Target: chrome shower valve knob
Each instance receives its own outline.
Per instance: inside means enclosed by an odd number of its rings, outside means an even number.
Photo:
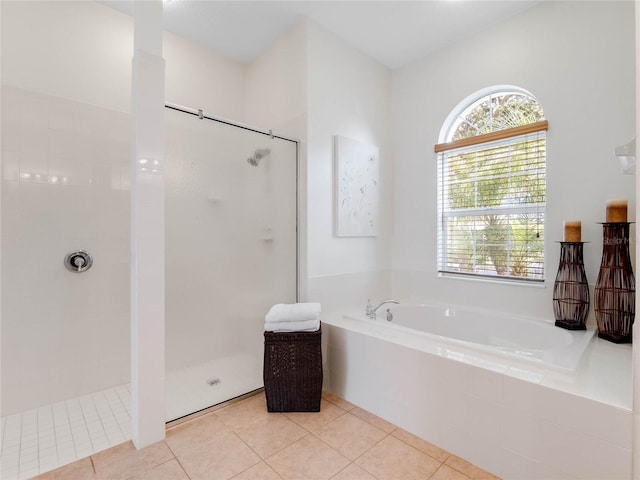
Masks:
[[[91,267],[93,263],[93,259],[90,253],[86,251],[82,250],[79,250],[68,253],[64,259],[64,264],[66,268],[70,271],[75,273],[79,273],[83,272],[87,270]]]

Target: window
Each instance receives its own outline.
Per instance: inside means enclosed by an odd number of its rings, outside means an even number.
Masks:
[[[546,177],[546,132],[548,128],[541,106],[530,93],[515,87],[496,87],[488,91],[480,92],[464,101],[451,113],[442,130],[439,144],[434,147],[438,157],[438,270],[443,275],[463,275],[535,282],[544,281],[544,244]]]

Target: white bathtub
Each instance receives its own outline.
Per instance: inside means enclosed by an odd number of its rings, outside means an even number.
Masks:
[[[367,318],[363,311],[323,313],[323,359],[325,363],[325,388],[352,403],[504,479],[552,478],[558,480],[585,478],[604,480],[631,478],[632,413],[631,408],[631,349],[593,337],[593,331],[571,332],[556,327],[550,322],[510,317],[484,311],[403,302],[400,306],[384,305],[375,320]],[[611,401],[610,390],[616,382],[624,383],[624,401]],[[394,317],[390,323],[385,319],[387,307]],[[426,328],[430,333],[413,328]]]
[[[577,368],[583,354],[594,334],[594,330],[570,331],[556,327],[553,322],[506,315],[477,309],[431,304],[388,304],[379,309],[375,320],[357,313],[347,314],[349,318],[369,323],[378,329],[387,328],[390,335],[398,331],[421,336],[439,342],[458,345],[462,347],[517,360],[528,362],[557,370],[571,372]]]

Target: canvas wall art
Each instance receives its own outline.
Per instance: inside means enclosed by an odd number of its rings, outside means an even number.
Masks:
[[[342,136],[336,135],[334,139],[335,175],[335,216],[336,222],[335,231],[337,237],[373,237],[377,235],[378,227],[379,168],[378,147]]]

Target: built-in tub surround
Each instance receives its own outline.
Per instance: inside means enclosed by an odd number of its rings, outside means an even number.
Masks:
[[[614,479],[631,478],[631,349],[629,345],[614,345],[596,338],[591,341],[574,373],[548,368],[539,363],[518,361],[506,355],[492,355],[481,349],[471,349],[459,342],[438,339],[432,335],[416,333],[405,327],[389,326],[384,308],[377,320],[359,319],[340,313],[323,313],[327,388],[351,402],[504,478],[551,478],[558,479],[591,478]]]
[[[393,334],[398,330],[480,352],[507,357],[513,361],[530,363],[570,373],[576,369],[583,354],[594,334],[594,330],[580,331],[569,331],[555,327],[552,322],[495,313],[490,311],[428,303],[418,303],[408,304],[404,302],[400,305],[389,305],[383,309],[379,309],[376,317],[366,316],[356,313],[348,314],[350,318],[372,321],[374,325],[381,323],[395,330]]]

